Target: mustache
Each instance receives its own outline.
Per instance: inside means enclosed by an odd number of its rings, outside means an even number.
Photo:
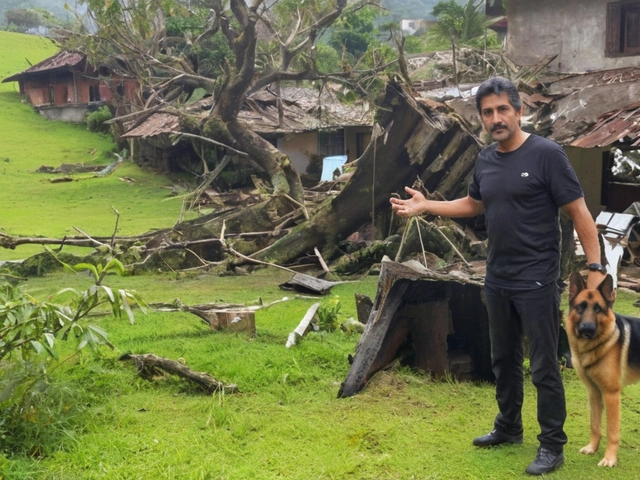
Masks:
[[[507,128],[506,125],[502,124],[497,124],[491,127],[491,132],[495,132],[493,131],[500,129],[505,129]]]

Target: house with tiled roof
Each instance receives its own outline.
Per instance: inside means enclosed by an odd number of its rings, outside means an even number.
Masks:
[[[83,122],[86,113],[108,103],[120,115],[128,112],[130,105],[136,101],[140,85],[136,79],[118,76],[105,66],[96,67],[90,64],[86,56],[82,53],[63,50],[56,54],[32,66],[26,70],[4,79],[3,83],[18,82],[20,93],[27,96],[36,110],[47,118],[71,122]]]

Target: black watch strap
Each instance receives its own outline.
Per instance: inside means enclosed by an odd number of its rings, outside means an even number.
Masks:
[[[592,264],[588,264],[588,270],[593,271],[598,271],[602,273],[606,273],[606,268],[601,265],[602,264],[596,263],[590,263]]]

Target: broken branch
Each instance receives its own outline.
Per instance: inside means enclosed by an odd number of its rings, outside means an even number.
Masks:
[[[195,372],[179,362],[158,356],[154,354],[126,354],[120,357],[120,361],[129,360],[134,362],[139,375],[150,381],[159,374],[163,374],[159,370],[176,375],[196,383],[205,393],[210,394],[217,391],[221,391],[233,393],[238,391],[237,385],[225,385],[206,372]]]

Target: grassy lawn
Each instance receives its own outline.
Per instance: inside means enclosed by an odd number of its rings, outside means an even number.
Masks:
[[[0,201],[0,231],[10,235],[55,237],[79,235],[74,226],[92,236],[108,236],[112,234],[116,223],[115,208],[120,214],[118,235],[133,235],[174,225],[182,206],[179,199],[169,197],[169,190],[161,187],[171,185],[169,178],[144,171],[131,162],[122,163],[109,177],[98,177],[88,174],[74,175],[71,182],[54,183],[50,181],[55,175],[34,172],[42,165],[57,167],[63,163],[97,165],[108,165],[116,160],[117,147],[109,137],[89,132],[84,124],[75,125],[51,121],[35,113],[32,107],[19,95],[17,82],[0,83]],[[29,63],[34,64],[56,52],[56,47],[48,40],[32,36],[0,32],[0,78],[4,79],[29,67]],[[0,260],[18,259],[43,250],[38,246],[21,246],[14,251],[0,249]]]
[[[136,290],[150,303],[180,301],[188,305],[215,302],[268,303],[287,296],[290,300],[256,311],[257,335],[212,331],[196,316],[186,312],[137,311],[135,324],[106,315],[89,319],[107,331],[115,348],[73,355],[71,344],[61,347],[62,363],[51,372],[60,395],[59,410],[74,415],[74,427],[49,437],[45,455],[0,455],[0,479],[82,480],[87,479],[358,479],[500,479],[525,478],[524,469],[534,457],[538,444],[534,388],[526,378],[524,415],[525,444],[484,450],[472,447],[471,439],[490,431],[496,411],[493,384],[434,380],[426,375],[398,367],[379,373],[359,395],[346,399],[335,398],[349,369],[348,356],[355,351],[358,334],[311,332],[297,347],[285,348],[287,337],[314,301],[341,300],[340,320],[356,317],[355,292],[375,297],[377,277],[371,276],[334,287],[330,295],[314,300],[278,288],[292,276],[278,269],[261,269],[251,275],[218,277],[205,274],[165,274],[106,278],[105,285]],[[115,221],[112,207],[121,212],[120,234],[134,234],[175,223],[181,204],[166,197],[169,178],[144,171],[127,162],[108,177],[78,176],[73,182],[53,184],[46,175],[33,173],[38,166],[64,163],[110,164],[115,146],[108,138],[88,132],[85,127],[51,122],[39,116],[15,94],[15,84],[0,84],[0,182],[5,193],[0,198],[0,231],[14,235],[75,236],[74,226],[94,235],[111,235]],[[640,478],[640,385],[628,386],[623,396],[622,442],[618,467],[609,470],[596,467],[601,456],[587,457],[577,451],[589,441],[589,418],[586,391],[573,370],[563,370],[568,403],[566,466],[549,477],[568,479]],[[203,395],[179,378],[167,377],[152,382],[141,379],[132,363],[118,360],[124,352],[154,354],[183,362],[195,371],[207,372],[226,384],[237,384],[239,393]],[[3,78],[24,69],[56,51],[46,39],[0,32],[0,73]],[[26,280],[25,288],[40,301],[66,286],[81,289],[89,287],[90,277],[60,272]],[[620,291],[617,303],[620,312],[637,315],[637,295]],[[0,251],[0,259],[22,258],[42,247],[21,247],[16,251]],[[54,428],[33,423],[31,433],[46,437]],[[119,180],[125,176],[136,180],[132,184]]]
[[[80,433],[65,439],[44,460],[17,457],[0,460],[7,478],[78,479],[146,479],[165,478],[206,479],[413,479],[490,479],[525,478],[524,469],[533,458],[537,447],[534,391],[527,377],[524,413],[525,444],[484,450],[471,447],[471,438],[489,431],[496,411],[492,384],[438,381],[402,368],[379,373],[360,394],[348,399],[336,399],[337,391],[348,370],[347,355],[353,352],[358,338],[341,332],[310,334],[299,345],[288,350],[283,344],[313,301],[296,297],[277,288],[290,274],[276,270],[261,270],[248,277],[164,276],[109,277],[107,285],[137,289],[151,302],[172,302],[176,297],[188,305],[215,301],[256,303],[260,297],[266,303],[288,296],[292,299],[256,312],[257,336],[211,331],[196,315],[178,312],[138,314],[135,325],[105,316],[91,320],[106,329],[117,349],[72,358],[56,371],[57,378],[74,386],[87,408]],[[629,386],[623,395],[623,424],[619,466],[612,470],[596,467],[600,457],[581,456],[577,450],[589,441],[587,394],[573,370],[563,371],[568,402],[566,465],[554,476],[565,479],[604,478],[633,478],[640,465],[640,385]],[[181,380],[169,378],[151,383],[138,377],[132,364],[118,361],[123,352],[153,353],[173,359],[182,358],[191,369],[208,372],[224,383],[237,383],[240,393],[201,395]],[[355,315],[354,292],[375,296],[376,277],[367,277],[358,282],[335,286],[330,297],[338,296],[342,304],[341,319]],[[88,277],[60,273],[27,281],[29,291],[39,298],[63,285],[81,288],[89,285]],[[621,291],[618,302],[629,311],[637,296]]]

